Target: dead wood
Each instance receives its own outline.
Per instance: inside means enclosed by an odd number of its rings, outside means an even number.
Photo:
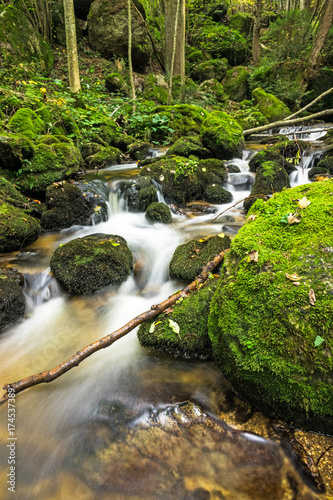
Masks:
[[[16,394],[30,387],[44,383],[48,383],[58,378],[65,373],[78,365],[85,359],[94,353],[111,345],[117,340],[121,338],[145,321],[149,320],[157,316],[181,298],[196,290],[200,284],[206,281],[210,273],[223,259],[227,251],[225,250],[216,255],[213,260],[206,265],[198,277],[190,284],[161,303],[156,305],[152,305],[150,310],[142,313],[131,320],[123,326],[106,336],[90,344],[82,349],[72,356],[66,361],[54,368],[40,373],[38,373],[16,382],[5,384],[3,388],[6,392],[0,400],[0,403],[4,403],[8,398],[8,391],[12,394]]]

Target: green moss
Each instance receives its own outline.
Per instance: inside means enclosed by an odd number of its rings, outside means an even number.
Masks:
[[[111,93],[123,95],[127,95],[128,91],[128,87],[123,78],[119,73],[110,73],[105,79],[105,86],[107,90]]]
[[[34,148],[32,142],[24,136],[16,135],[12,135],[8,136],[0,136],[0,168],[7,169],[12,171],[16,171],[20,169],[26,160],[30,160],[34,153]]]
[[[230,238],[227,236],[222,237],[218,236],[213,236],[204,241],[198,240],[192,240],[177,247],[170,262],[169,269],[170,277],[189,282],[193,281],[201,272],[204,266],[213,259],[215,255],[230,247]]]
[[[151,222],[170,223],[172,218],[171,212],[169,207],[166,204],[158,202],[154,202],[148,206],[147,210],[145,215],[147,220]]]
[[[222,84],[215,79],[210,79],[212,80],[206,80],[199,86],[198,91],[199,93],[203,94],[205,98],[209,97],[217,102],[224,102],[227,96],[224,92],[224,89]]]
[[[163,195],[168,203],[175,203],[179,205],[184,205],[185,203],[194,199],[201,199],[207,185],[214,183],[222,184],[226,176],[226,170],[222,161],[213,159],[199,160],[196,158],[187,158],[180,156],[164,156],[155,160],[141,169],[141,175],[152,178],[162,186]]]
[[[228,191],[224,189],[221,185],[217,184],[211,184],[206,187],[204,194],[204,200],[209,202],[210,203],[217,204],[230,203],[232,200],[232,194]]]
[[[13,116],[9,121],[8,126],[11,130],[17,133],[21,133],[30,139],[34,139],[39,135],[43,134],[45,130],[45,126],[43,122],[34,111],[29,108],[20,108]]]
[[[101,147],[98,151],[90,156],[88,156],[85,160],[87,164],[88,168],[92,169],[93,168],[97,169],[120,163],[122,155],[119,149],[111,147]]]
[[[158,114],[161,116],[166,116],[168,119],[168,125],[173,131],[173,138],[184,136],[190,133],[199,133],[202,124],[204,120],[208,115],[208,112],[203,108],[195,105],[183,104],[185,105],[163,106],[159,106],[153,109],[152,114]],[[159,135],[152,132],[151,136],[152,140],[159,139]],[[165,131],[161,132],[165,135]]]
[[[166,105],[168,100],[168,86],[164,78],[160,75],[150,74],[146,76],[145,81],[143,96],[146,100],[153,101],[157,104],[161,104]]]
[[[20,249],[28,245],[37,239],[40,233],[40,225],[38,221],[28,215],[22,210],[6,203],[3,203],[0,207],[0,252],[8,252]]]
[[[252,15],[248,13],[244,12],[237,12],[236,14],[232,14],[230,17],[229,22],[229,27],[239,32],[246,37],[250,37],[252,36],[253,24],[254,20]]]
[[[55,276],[69,291],[80,294],[91,293],[107,285],[115,284],[119,284],[126,280],[133,266],[133,259],[130,251],[124,238],[116,235],[98,234],[94,234],[82,238],[78,238],[60,246],[54,253],[51,259],[50,264],[51,269]]]
[[[249,71],[246,67],[242,66],[238,66],[228,70],[224,79],[223,80],[224,89],[225,91],[233,101],[240,102],[244,100],[244,99],[248,99],[249,93],[248,83]]]
[[[166,154],[169,155],[176,155],[186,157],[193,155],[197,156],[199,158],[203,159],[211,157],[211,152],[203,147],[201,140],[199,136],[193,135],[195,136],[184,137],[180,137],[168,150]]]
[[[223,277],[212,302],[209,320],[209,333],[217,362],[237,392],[262,410],[287,420],[295,425],[318,431],[331,432],[333,424],[333,394],[332,390],[333,350],[333,267],[332,263],[333,233],[333,180],[301,186],[275,194],[268,202],[257,201],[249,214],[258,216],[245,224],[233,241],[223,267]],[[290,225],[285,224],[286,215],[297,211],[301,223]],[[297,201],[305,196],[311,203],[305,208],[297,208]],[[311,289],[317,301],[311,305]],[[318,337],[324,339],[320,345],[315,344]],[[258,261],[252,257],[258,250]]]
[[[271,148],[269,149],[263,149],[257,152],[251,159],[249,163],[249,170],[252,172],[256,172],[257,170],[263,163],[268,162],[273,162],[271,161],[278,163],[282,166],[284,166],[286,162],[285,162],[283,157],[281,156],[279,152]]]
[[[22,207],[27,206],[28,199],[21,194],[15,187],[13,184],[3,177],[0,177],[0,205],[6,202],[10,204],[17,205],[15,206]]]
[[[258,88],[252,91],[252,96],[254,100],[256,106],[261,113],[267,118],[269,122],[273,122],[281,120],[291,114],[291,112],[287,106],[280,100],[275,96],[271,94],[267,93],[261,88]]]
[[[225,58],[223,59],[212,59],[201,62],[192,68],[191,73],[192,78],[196,81],[201,82],[208,80],[215,79],[220,82],[225,76],[227,72],[228,66],[228,62]]]
[[[209,305],[217,286],[218,279],[209,279],[202,287],[191,294],[187,297],[179,300],[173,307],[171,312],[167,314],[162,314],[155,318],[153,322],[146,322],[141,325],[138,331],[138,338],[141,344],[145,347],[151,347],[160,351],[187,358],[212,359],[212,353],[211,345],[207,330],[207,325],[209,309]]]
[[[329,156],[325,158],[321,160],[320,160],[315,168],[326,169],[332,176],[333,174],[333,156]],[[310,176],[310,171],[309,174]],[[313,170],[312,168],[311,170]]]
[[[224,112],[218,111],[210,113],[201,126],[200,133],[204,146],[211,150],[217,158],[227,160],[240,155],[244,145],[244,139],[241,127],[238,124],[233,118]]]

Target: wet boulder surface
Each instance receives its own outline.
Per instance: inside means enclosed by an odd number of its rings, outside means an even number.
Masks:
[[[92,293],[107,285],[118,285],[125,281],[129,275],[133,267],[133,259],[132,254],[128,247],[125,239],[118,235],[102,234],[94,234],[82,238],[78,238],[62,245],[55,251],[49,264],[54,275],[67,290],[79,294],[85,294]]]
[[[118,401],[102,401],[85,428],[75,435],[73,446],[75,450],[65,465],[94,491],[110,494],[116,499],[142,498],[146,500],[203,499],[231,499],[254,500],[263,499],[278,500],[290,498],[297,500],[313,500],[321,498],[305,484],[289,457],[285,455],[278,445],[257,435],[233,429],[222,421],[208,414],[196,403],[187,401],[175,404],[149,407],[137,412]]]
[[[23,292],[24,279],[23,275],[18,272],[15,269],[9,268],[0,270],[0,332],[10,324],[23,317],[25,310],[25,298]]]
[[[269,201],[257,200],[251,209],[247,221],[233,240],[223,265],[221,281],[211,303],[208,325],[215,358],[227,378],[239,395],[260,409],[303,429],[333,433],[332,353],[333,345],[332,329],[333,323],[333,231],[333,180],[328,180],[284,190],[280,193],[275,193]]]

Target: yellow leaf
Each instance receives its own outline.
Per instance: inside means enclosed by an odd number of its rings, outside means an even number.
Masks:
[[[258,262],[258,251],[253,251],[248,254],[248,259],[249,261]]]
[[[225,234],[223,233],[219,233],[217,236],[221,238],[224,238],[225,236]]]
[[[298,201],[298,207],[303,208],[305,208],[310,205],[311,202],[308,200],[307,200],[306,196],[304,197]]]
[[[288,225],[297,224],[295,223],[300,223],[300,219],[296,218],[294,214],[290,213],[288,217],[287,216]]]
[[[296,281],[296,282],[300,280],[302,278],[296,274],[298,273],[295,273],[291,275],[287,273],[285,273],[286,278],[287,278],[292,281]]]

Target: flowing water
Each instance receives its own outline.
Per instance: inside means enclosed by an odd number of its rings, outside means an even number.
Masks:
[[[68,358],[81,348],[118,328],[135,316],[162,301],[182,285],[168,279],[168,265],[176,246],[190,239],[224,232],[232,237],[244,220],[241,203],[232,208],[212,224],[213,214],[197,215],[188,214],[174,215],[171,225],[149,224],[144,215],[128,212],[126,204],[126,191],[128,180],[139,174],[135,163],[109,168],[86,177],[104,179],[110,190],[109,220],[95,226],[70,228],[59,233],[46,233],[21,253],[2,254],[0,266],[14,266],[25,275],[26,317],[0,335],[1,386],[56,366]],[[187,400],[196,401],[207,411],[219,415],[221,395],[229,392],[227,384],[214,363],[178,360],[141,348],[133,331],[110,347],[95,354],[48,386],[44,384],[27,390],[16,396],[15,446],[16,460],[16,494],[8,491],[9,454],[6,404],[1,407],[0,499],[14,498],[21,500],[86,499],[105,498],[118,499],[155,498],[142,492],[137,496],[128,492],[123,494],[96,488],[95,482],[81,477],[71,458],[78,447],[75,439],[91,420],[103,401],[117,401],[138,415],[150,407],[158,407]],[[137,272],[118,288],[107,287],[98,293],[87,296],[72,296],[63,291],[49,273],[49,261],[53,252],[61,243],[93,233],[106,233],[122,235],[126,239],[137,264]],[[243,160],[232,160],[242,172],[229,175],[225,187],[234,194],[231,206],[248,195],[253,181],[253,175],[248,170],[248,159],[254,153],[250,149],[244,152]],[[299,167],[293,183],[308,182],[306,173],[308,166],[303,159],[303,166]],[[254,493],[243,496],[227,496],[226,498],[253,499],[262,498]],[[227,209],[228,205],[216,206],[217,213]],[[166,494],[156,498],[169,498]],[[132,480],[129,470],[128,483]]]

